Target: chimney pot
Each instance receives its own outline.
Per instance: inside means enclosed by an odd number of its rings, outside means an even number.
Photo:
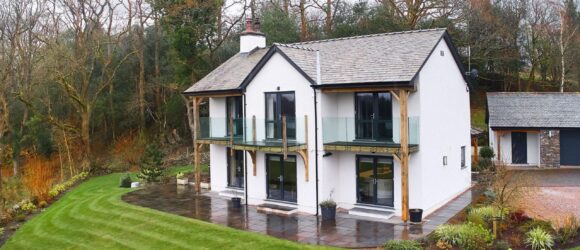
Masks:
[[[256,48],[262,48],[266,47],[266,37],[260,31],[260,23],[259,19],[246,18],[246,26],[245,31],[240,34],[240,53],[246,53]]]
[[[246,18],[246,27],[245,32],[252,32],[253,30],[252,18]]]
[[[257,32],[261,32],[261,24],[259,18],[255,18],[254,23],[254,31]]]

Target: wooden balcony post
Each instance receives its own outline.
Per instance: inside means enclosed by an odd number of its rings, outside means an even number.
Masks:
[[[402,220],[406,223],[408,219],[409,201],[409,147],[408,112],[408,102],[409,90],[400,90],[398,98],[399,99],[400,113],[400,147],[401,147],[399,156],[401,164],[401,173],[402,195]]]
[[[199,126],[200,128],[199,119],[199,106],[201,102],[201,97],[194,97],[192,101],[193,101],[193,129],[194,151],[194,157],[195,179],[195,191],[200,194],[201,190],[201,186],[200,184],[201,178],[201,171],[200,160],[201,158],[200,153],[202,144],[198,143],[199,133]]]

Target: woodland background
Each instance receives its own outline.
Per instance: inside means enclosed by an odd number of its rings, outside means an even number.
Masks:
[[[286,43],[397,31],[443,27],[448,29],[466,67],[479,70],[479,77],[473,80],[472,103],[473,123],[484,129],[485,91],[579,91],[580,13],[577,0],[367,0],[355,1],[333,0],[1,0],[0,9],[0,153],[2,206],[8,205],[20,199],[21,193],[34,192],[35,187],[61,182],[82,171],[99,172],[124,171],[136,166],[147,144],[157,142],[163,146],[169,160],[190,162],[191,143],[183,91],[238,51],[239,37],[245,17],[259,17],[268,43]]]

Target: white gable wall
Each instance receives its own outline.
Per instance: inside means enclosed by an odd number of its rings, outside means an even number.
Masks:
[[[471,184],[470,110],[469,93],[465,82],[454,60],[450,50],[445,41],[441,40],[419,74],[418,90],[420,98],[420,151],[416,156],[412,154],[411,159],[418,158],[420,165],[410,164],[410,176],[417,176],[421,176],[422,192],[413,194],[422,196],[418,205],[428,213],[439,207],[452,198],[467,189]],[[466,168],[461,169],[461,146],[465,146]],[[447,156],[447,165],[443,166],[443,156]],[[414,185],[417,180],[412,177],[410,185]],[[420,171],[413,172],[413,167],[420,168]],[[442,50],[444,55],[440,56]]]
[[[309,137],[309,153],[310,157],[309,170],[310,181],[305,182],[305,171],[304,162],[300,156],[297,156],[297,201],[299,208],[303,211],[314,213],[316,212],[316,195],[314,157],[314,95],[310,82],[285,59],[280,54],[276,53],[269,60],[246,88],[246,117],[250,119],[254,115],[256,116],[258,133],[257,137],[259,141],[265,137],[263,122],[265,117],[265,92],[276,92],[278,87],[283,91],[295,91],[295,96],[297,125],[297,138],[304,138],[304,116],[308,115]],[[267,198],[266,189],[266,177],[265,156],[265,152],[257,152],[257,176],[253,176],[251,161],[248,161],[247,169],[248,171],[248,199],[250,204],[261,204]]]

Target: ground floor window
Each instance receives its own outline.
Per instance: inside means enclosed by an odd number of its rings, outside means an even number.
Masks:
[[[227,148],[227,156],[228,162],[227,166],[228,178],[228,187],[244,188],[244,151],[238,150],[234,150],[232,155],[231,149]]]
[[[288,156],[286,160],[282,155],[267,154],[266,157],[267,181],[267,189],[268,199],[272,199],[291,202],[297,202],[297,179],[296,156]]]
[[[357,158],[356,168],[357,178],[357,202],[367,204],[387,206],[394,206],[394,166],[392,157],[378,156],[359,156]]]

